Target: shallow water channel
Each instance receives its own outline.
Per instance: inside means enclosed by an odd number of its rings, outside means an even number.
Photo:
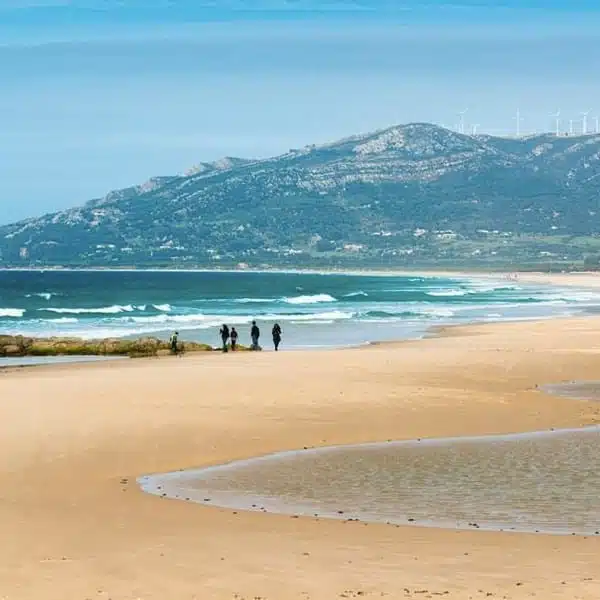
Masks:
[[[600,531],[600,426],[582,429],[552,431],[496,436],[402,441],[291,451],[207,468],[139,478],[144,491],[168,497],[237,509],[388,523],[455,528],[598,535]]]

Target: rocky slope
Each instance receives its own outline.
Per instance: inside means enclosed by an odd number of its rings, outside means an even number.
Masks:
[[[596,251],[600,222],[600,135],[558,137],[548,134],[520,139],[462,135],[430,124],[408,124],[319,146],[310,146],[265,160],[228,159],[199,165],[182,176],[155,178],[143,185],[115,192],[76,208],[0,228],[1,265],[141,265],[302,264],[380,262],[488,261],[521,262],[545,260],[576,261]]]

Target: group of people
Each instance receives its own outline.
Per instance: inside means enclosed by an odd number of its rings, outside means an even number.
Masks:
[[[222,342],[222,347],[224,352],[228,352],[228,341],[232,351],[236,350],[239,335],[236,329],[232,325],[231,329],[225,324],[223,324],[220,330],[220,335]],[[255,321],[252,321],[250,332],[251,343],[250,350],[260,350],[259,342],[260,334],[260,330]],[[272,338],[275,351],[277,351],[281,342],[282,336],[282,330],[279,324],[275,323],[272,329]]]
[[[227,352],[230,345],[232,351],[236,350],[238,343],[238,339],[239,335],[234,326],[230,328],[224,323],[219,331],[222,342],[222,346],[223,352]],[[250,350],[260,350],[259,342],[260,334],[260,330],[255,321],[252,321],[252,325],[250,331],[251,343]],[[272,338],[275,351],[278,351],[282,338],[282,330],[279,324],[275,323],[272,328]],[[182,350],[178,342],[179,331],[175,331],[170,338],[170,346],[172,354],[179,355]]]

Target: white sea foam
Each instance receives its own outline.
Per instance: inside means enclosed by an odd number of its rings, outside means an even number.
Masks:
[[[316,294],[314,295],[302,295],[294,297],[287,297],[283,298],[283,302],[290,304],[307,304],[324,303],[335,302],[338,300],[332,296],[328,294]]]
[[[172,311],[172,306],[169,304],[152,304],[153,308],[159,311],[165,312],[169,312]]]
[[[270,303],[275,301],[273,299],[263,298],[240,298],[233,301],[236,303],[248,304],[253,303]],[[221,301],[224,302],[228,302],[232,300],[229,300],[225,299]]]
[[[252,317],[244,315],[209,315],[199,314],[177,315],[169,315],[163,314],[163,315],[132,317],[120,320],[130,323],[163,325],[170,324],[192,324],[200,328],[214,327],[225,323],[234,325],[248,323],[252,320]]]
[[[335,321],[352,319],[356,314],[352,312],[338,311],[328,311],[328,312],[300,314],[293,315],[287,314],[266,315],[262,318],[266,320],[293,321],[301,321],[305,322],[312,321],[316,321],[331,320]]]
[[[263,321],[301,321],[344,320],[353,318],[354,313],[341,311],[329,311],[325,312],[300,314],[270,314],[253,316],[249,315],[188,314],[184,315],[131,316],[124,319],[119,319],[120,322],[133,323],[144,325],[154,325],[183,324],[193,325],[195,328],[202,329],[219,326],[224,323],[231,325],[249,324],[252,320]]]
[[[553,301],[574,302],[589,302],[600,303],[600,293],[592,291],[579,291],[571,289],[565,289],[555,293],[547,293],[543,294],[543,299]]]
[[[25,313],[25,309],[13,308],[0,308],[0,317],[17,318],[22,318]]]
[[[34,296],[44,299],[48,301],[53,297],[59,295],[59,294],[48,292],[39,292],[41,293],[28,294],[27,293],[25,297],[30,298]]]
[[[79,322],[79,319],[75,318],[63,317],[62,317],[54,319],[42,320],[42,323],[48,323],[53,325],[60,324],[75,324]]]
[[[426,295],[436,297],[456,297],[465,296],[468,292],[464,290],[453,290],[446,290],[432,291],[426,292]]]
[[[419,313],[433,317],[446,318],[451,317],[455,315],[455,311],[449,308],[445,307],[419,307],[418,310]]]
[[[120,305],[112,305],[114,306],[91,308],[61,308],[51,307],[37,310],[56,313],[57,314],[117,314],[125,312],[132,312],[136,310],[133,305],[128,305],[124,306]]]
[[[524,289],[517,285],[511,284],[506,281],[500,281],[470,281],[467,283],[472,293],[482,293],[500,291],[506,291],[519,290]]]
[[[316,325],[331,325],[335,323],[335,321],[333,320],[311,320],[301,321],[293,320],[289,322],[291,323],[289,324],[307,325],[315,324]]]
[[[362,291],[352,292],[344,295],[345,298],[360,297],[368,297],[369,294],[361,290]]]

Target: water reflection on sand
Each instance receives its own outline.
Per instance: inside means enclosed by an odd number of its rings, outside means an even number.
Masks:
[[[140,478],[141,487],[150,493],[229,508],[364,521],[456,528],[600,535],[600,471],[597,466],[600,453],[600,427],[495,436],[416,440],[301,450],[275,454],[214,467]]]

